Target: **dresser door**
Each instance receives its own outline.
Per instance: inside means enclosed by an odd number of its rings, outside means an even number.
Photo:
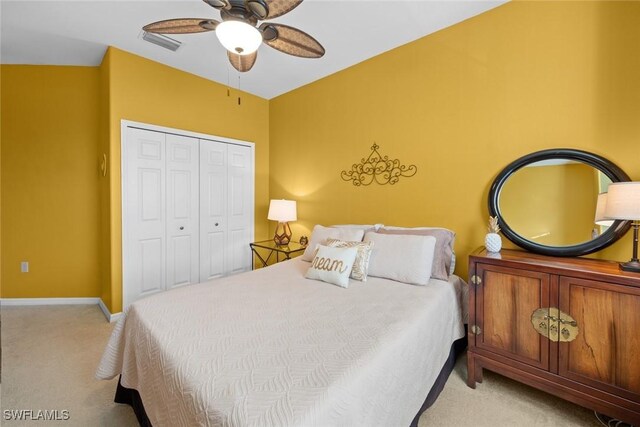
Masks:
[[[476,347],[496,353],[545,370],[549,369],[549,340],[538,333],[534,328],[531,321],[532,314],[538,309],[549,307],[549,296],[550,278],[549,274],[478,263],[476,269],[476,274],[482,282],[476,286],[476,323],[480,328],[480,334],[476,336]]]
[[[559,374],[567,378],[608,391],[636,402],[640,402],[640,313],[640,288],[611,284],[603,282],[560,277],[560,310],[570,315],[576,322],[578,329],[577,337],[573,341],[560,343]]]

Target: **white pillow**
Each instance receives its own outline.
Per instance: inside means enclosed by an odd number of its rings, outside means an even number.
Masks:
[[[433,269],[432,273],[432,277],[443,280],[448,280],[449,276],[454,275],[456,264],[456,255],[454,247],[455,243],[456,233],[448,229],[440,227],[416,227],[412,228],[395,226],[383,226],[383,230],[393,231],[389,234],[422,234],[421,230],[433,231],[437,233],[433,235],[436,237],[436,244]],[[444,236],[448,235],[450,238],[443,237],[442,232],[444,232]],[[444,240],[440,243],[438,239]],[[430,233],[424,233],[428,235]]]
[[[356,247],[347,248],[327,247],[329,246],[319,245],[314,258],[305,276],[310,279],[319,280],[346,288],[349,286],[349,277],[358,251]]]
[[[363,241],[374,243],[370,260],[368,272],[369,276],[375,276],[417,285],[426,285],[430,279],[436,241],[434,236],[380,234],[372,232],[367,232]]]
[[[367,280],[367,276],[368,266],[373,245],[373,242],[352,242],[334,239],[327,239],[326,246],[344,248],[353,247],[358,250],[356,258],[350,276],[353,279],[363,282]]]
[[[328,227],[324,227],[320,225],[315,225],[307,247],[301,258],[304,261],[312,261],[314,257],[315,251],[318,245],[325,243],[328,238],[330,238],[347,241],[362,241],[364,234],[364,230],[345,227],[334,228]]]

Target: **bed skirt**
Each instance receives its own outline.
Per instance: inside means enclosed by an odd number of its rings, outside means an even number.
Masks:
[[[423,412],[433,405],[444,387],[449,377],[455,366],[458,357],[467,347],[467,326],[465,323],[465,336],[462,338],[457,340],[452,344],[449,355],[439,373],[422,406],[409,427],[417,427],[418,425],[419,419]]]
[[[467,337],[466,333],[467,325],[465,325],[465,336],[452,344],[448,357],[440,371],[440,372],[428,394],[425,401],[417,414],[413,420],[410,427],[417,427],[419,419],[423,412],[433,405],[436,400],[443,389],[455,365],[457,358],[467,347]],[[139,393],[137,390],[124,387],[119,380],[114,400],[116,403],[127,404],[132,407],[139,423],[141,427],[153,427],[145,411],[143,403]]]

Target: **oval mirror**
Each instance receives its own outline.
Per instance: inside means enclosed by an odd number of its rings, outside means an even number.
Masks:
[[[596,211],[599,194],[606,192],[609,184],[613,182],[631,181],[629,176],[617,166],[603,157],[584,151],[569,149],[552,149],[529,154],[509,164],[495,179],[489,193],[489,211],[492,216],[497,216],[503,235],[520,247],[533,252],[554,256],[576,256],[585,255],[605,248],[620,238],[631,227],[628,221],[596,221]]]

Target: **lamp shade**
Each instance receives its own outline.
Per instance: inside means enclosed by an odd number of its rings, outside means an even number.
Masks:
[[[604,216],[610,219],[627,220],[640,220],[640,182],[621,182],[609,184],[605,211]]]
[[[271,200],[268,215],[268,219],[281,222],[296,221],[297,219],[297,212],[296,201],[287,200],[281,199],[283,200]]]
[[[215,32],[222,45],[229,51],[235,54],[242,55],[247,55],[256,51],[263,40],[261,33],[253,26],[240,21],[228,20],[217,25]]]
[[[615,221],[605,216],[605,212],[607,201],[607,193],[600,193],[598,196],[597,201],[595,217],[595,224],[603,226],[607,226],[609,227],[613,225],[614,222]]]

